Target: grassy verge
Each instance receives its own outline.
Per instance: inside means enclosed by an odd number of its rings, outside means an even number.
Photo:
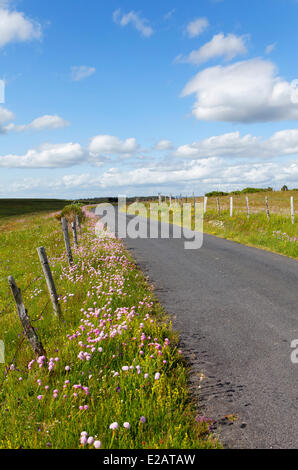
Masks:
[[[204,232],[238,242],[244,244],[264,249],[298,259],[298,223],[292,224],[289,218],[280,215],[272,214],[269,222],[265,214],[252,214],[248,220],[246,214],[240,214],[230,217],[228,213],[224,213],[219,216],[214,212],[210,211],[205,214],[204,221]]]
[[[93,438],[103,448],[212,448],[220,446],[209,432],[210,421],[206,418],[196,416],[196,409],[187,389],[187,371],[169,320],[156,300],[144,276],[136,267],[120,241],[110,237],[95,237],[93,218],[84,225],[79,250],[73,254],[75,263],[71,270],[67,264],[59,222],[53,216],[26,216],[20,221],[13,220],[12,224],[2,224],[0,235],[0,322],[1,338],[6,346],[5,365],[0,365],[0,448],[94,448]],[[23,337],[22,330],[13,305],[7,306],[11,298],[7,283],[8,274],[13,275],[23,292],[24,301],[33,324],[47,352],[47,360],[34,361],[31,350]],[[61,301],[64,318],[60,321],[53,316],[35,247],[42,245],[46,248]],[[82,431],[91,438],[88,445]],[[114,422],[114,429],[109,429]]]

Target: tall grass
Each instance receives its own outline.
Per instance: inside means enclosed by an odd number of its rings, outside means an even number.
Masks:
[[[204,232],[232,240],[240,243],[257,247],[295,258],[298,258],[298,223],[292,224],[290,218],[281,215],[271,214],[269,221],[264,213],[253,213],[248,219],[246,214],[241,213],[235,214],[232,218],[226,210],[219,217],[217,212],[213,210],[206,212],[204,219]]]

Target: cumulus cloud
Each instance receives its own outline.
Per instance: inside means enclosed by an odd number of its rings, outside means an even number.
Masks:
[[[121,158],[128,158],[134,155],[140,148],[135,138],[129,138],[123,141],[114,136],[106,135],[99,135],[92,138],[88,148],[83,148],[79,143],[52,144],[46,143],[35,149],[28,150],[26,154],[22,155],[11,154],[0,156],[0,167],[13,168],[60,168],[78,165],[84,162],[96,166],[100,166],[111,157],[117,156]],[[66,121],[41,119],[41,121],[37,120],[29,125],[40,129],[47,124],[58,125],[62,125]]]
[[[298,181],[298,161],[292,161],[281,163],[270,162],[249,164],[245,163],[235,165],[229,164],[223,159],[213,157],[197,161],[190,161],[178,168],[160,167],[149,167],[126,171],[114,168],[98,173],[68,174],[58,179],[31,179],[25,178],[14,182],[10,185],[0,186],[0,191],[4,194],[11,192],[32,191],[33,187],[40,195],[40,191],[56,195],[60,193],[64,198],[66,189],[70,194],[73,190],[77,194],[87,191],[90,195],[93,191],[106,190],[118,192],[119,188],[127,193],[140,194],[144,191],[154,191],[158,188],[164,187],[166,191],[176,190],[188,188],[192,192],[194,187],[198,187],[201,194],[206,190],[211,190],[215,187],[229,190],[241,188],[250,185],[262,187],[267,186],[279,187],[283,184],[296,186]]]
[[[242,36],[240,37],[233,34],[227,34],[226,36],[222,33],[221,33],[214,36],[211,41],[210,41],[197,50],[192,51],[188,56],[184,57],[180,55],[176,58],[176,62],[198,64],[203,63],[215,58],[222,57],[226,60],[230,60],[239,55],[245,54],[247,51],[246,42],[247,36]]]
[[[110,168],[105,170],[72,174],[65,174],[60,178],[51,178],[47,177],[39,181],[34,179],[30,185],[30,179],[15,180],[10,184],[0,187],[0,191],[4,194],[11,192],[32,191],[32,187],[47,194],[61,194],[64,198],[65,192],[77,194],[84,192],[90,194],[95,191],[106,190],[116,192],[139,194],[154,191],[163,187],[165,191],[178,191],[187,189],[192,192],[196,186],[202,194],[205,190],[211,190],[215,188],[238,189],[249,185],[258,186],[271,186],[280,188],[282,184],[297,186],[298,182],[298,160],[254,162],[243,161],[234,163],[220,157],[212,156],[207,158],[183,160],[177,164],[173,161],[161,164],[156,162],[140,168],[131,169],[119,168]]]
[[[26,154],[22,155],[9,154],[4,156],[0,156],[0,167],[9,168],[61,168],[75,165],[82,162],[86,153],[79,143],[66,143],[64,144],[44,144],[37,149],[30,149]]]
[[[260,122],[298,119],[298,102],[297,91],[293,90],[292,84],[277,76],[276,66],[271,62],[260,59],[253,59],[246,61],[238,62],[228,66],[217,66],[206,69],[200,72],[187,84],[182,92],[182,97],[195,94],[197,99],[192,112],[195,117],[200,120],[213,121],[242,122]]]
[[[189,37],[192,38],[196,37],[203,33],[209,25],[208,19],[203,17],[204,18],[198,18],[188,23],[187,27],[186,28],[186,32]]]
[[[7,123],[8,123],[14,119],[14,114],[10,111],[7,109],[3,107],[0,107],[0,135],[2,134],[6,134],[7,132]]]
[[[0,107],[0,130],[2,125],[14,119],[14,114],[10,111],[3,107]]]
[[[129,138],[123,141],[118,138],[114,136],[108,135],[98,135],[93,137],[89,145],[89,149],[91,156],[96,157],[100,156],[102,157],[106,157],[122,155],[124,157],[129,157],[135,153],[139,150],[139,146],[135,138]]]
[[[233,132],[211,137],[200,141],[178,147],[174,153],[176,157],[191,159],[197,159],[209,157],[223,157],[236,158],[259,159],[277,157],[298,154],[298,129],[291,129],[277,132],[267,139],[263,139],[260,137],[256,137],[249,134],[241,137],[240,132]]]
[[[39,131],[64,128],[69,126],[71,124],[67,121],[66,121],[57,115],[45,115],[40,117],[39,117],[34,120],[30,123],[26,125],[16,125],[12,123],[5,127],[5,131],[11,131],[20,132],[30,130]]]
[[[42,33],[41,26],[38,22],[26,17],[24,13],[12,10],[9,7],[9,1],[2,1],[0,4],[0,47],[3,47],[10,43],[15,42],[24,42],[33,40],[41,38]]]
[[[151,188],[172,185],[190,185],[192,188],[195,184],[208,185],[212,188],[214,184],[223,186],[228,185],[234,187],[238,187],[250,185],[278,185],[284,182],[298,182],[298,161],[288,162],[280,164],[271,162],[250,164],[246,163],[235,165],[228,164],[222,159],[212,157],[198,161],[191,161],[179,168],[155,167],[140,168],[126,171],[113,168],[98,175],[92,175],[88,173],[81,175],[68,175],[63,177],[63,184],[69,188],[89,188],[93,187],[105,189],[121,188],[125,189],[143,187]]]
[[[131,24],[140,32],[142,36],[146,37],[150,37],[154,32],[152,28],[148,24],[148,20],[141,17],[139,13],[137,13],[133,10],[126,14],[122,13],[120,8],[119,10],[114,11],[113,16],[113,21],[122,27],[124,27]]]
[[[172,142],[169,140],[161,140],[154,146],[155,150],[159,150],[162,151],[167,150],[171,150],[173,147]]]
[[[91,75],[95,74],[97,68],[85,66],[84,65],[82,66],[75,66],[71,67],[71,80],[74,81],[80,81],[91,76]]]

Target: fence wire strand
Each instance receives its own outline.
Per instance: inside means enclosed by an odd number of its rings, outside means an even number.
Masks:
[[[18,353],[19,353],[23,345],[26,338],[24,329],[22,332],[22,336],[18,344],[14,355],[12,360],[11,360],[9,365],[6,366],[4,374],[4,377],[0,384],[0,388],[2,388],[5,380],[7,377],[10,371],[11,364],[15,365]],[[47,308],[50,303],[50,299],[49,299],[44,306],[42,310],[37,318],[33,320],[30,320],[30,323],[35,323],[39,321],[45,312]]]
[[[33,285],[36,281],[40,281],[44,278],[41,276],[39,276],[34,279],[23,289],[21,289],[21,292],[22,294],[26,292],[29,288],[33,286]],[[2,316],[3,313],[10,313],[5,311],[14,303],[14,299],[11,299],[0,312],[0,316]]]

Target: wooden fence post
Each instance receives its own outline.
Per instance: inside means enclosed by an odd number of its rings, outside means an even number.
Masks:
[[[218,217],[219,215],[220,217],[220,202],[218,197],[216,198],[217,204]]]
[[[75,249],[78,249],[78,240],[77,236],[76,223],[74,222],[71,223],[72,227],[73,237],[74,241]]]
[[[205,214],[207,210],[207,206],[208,198],[206,195],[204,198],[204,212]]]
[[[59,304],[58,297],[56,289],[51,271],[48,261],[45,248],[43,247],[42,247],[37,248],[37,249],[39,257],[42,267],[46,281],[50,296],[54,311],[54,314],[58,317],[62,316],[61,315],[61,309]]]
[[[62,218],[61,220],[65,244],[68,260],[70,265],[74,264],[73,263],[73,259],[72,255],[70,242],[68,228],[67,222],[65,218]]]
[[[249,201],[248,197],[246,195],[246,199],[247,213],[247,218],[250,218],[250,214]]]
[[[161,205],[161,193],[158,194],[159,201],[159,205]]]
[[[268,198],[266,195],[265,200],[266,209],[267,219],[270,220],[270,214],[269,209]]]
[[[42,344],[38,338],[34,328],[32,327],[25,307],[23,301],[21,291],[17,286],[15,281],[13,277],[9,275],[8,282],[15,300],[18,314],[20,320],[25,334],[28,339],[35,354],[37,359],[42,356],[46,356],[46,353],[42,345]]]
[[[233,197],[230,197],[230,217],[233,217]]]
[[[291,220],[293,225],[295,223],[295,219],[294,204],[294,198],[295,197],[291,196]]]
[[[82,233],[80,219],[78,215],[76,215],[76,224],[78,228],[80,236]]]

